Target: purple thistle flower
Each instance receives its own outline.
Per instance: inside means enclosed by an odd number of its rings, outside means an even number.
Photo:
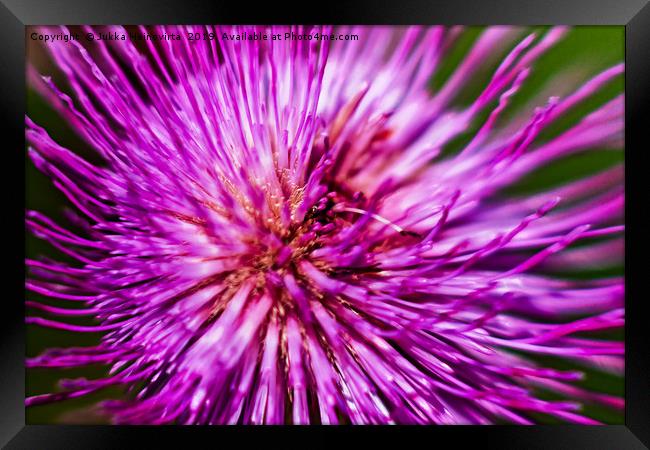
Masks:
[[[100,404],[115,423],[252,424],[392,424],[531,423],[531,413],[542,413],[571,423],[597,423],[579,412],[583,403],[594,402],[621,409],[624,400],[575,386],[583,373],[545,368],[537,356],[551,356],[621,374],[624,343],[597,339],[582,333],[624,326],[623,279],[568,280],[542,273],[542,268],[579,268],[587,262],[621,258],[623,193],[621,166],[533,195],[506,198],[502,191],[555,159],[594,148],[622,148],[623,100],[619,95],[545,143],[536,138],[548,126],[624,71],[623,64],[607,69],[564,98],[552,97],[529,116],[498,125],[497,121],[543,52],[563,37],[563,27],[523,38],[506,56],[480,94],[467,108],[453,106],[452,100],[495,52],[513,44],[520,30],[508,27],[488,27],[440,90],[431,92],[430,80],[459,30],[440,27],[423,28],[359,27],[335,32],[359,34],[359,41],[291,40],[226,40],[223,35],[288,32],[284,27],[192,27],[153,27],[153,33],[215,32],[216,40],[55,42],[46,45],[55,63],[63,71],[73,95],[64,94],[48,77],[31,76],[34,86],[103,159],[94,165],[55,143],[44,130],[28,118],[26,132],[31,160],[75,206],[79,214],[71,216],[78,231],[69,231],[34,210],[26,214],[30,231],[79,263],[27,259],[29,290],[54,300],[46,304],[28,301],[28,306],[48,314],[26,318],[28,323],[77,333],[103,332],[99,346],[53,349],[26,360],[27,367],[67,368],[101,363],[111,368],[106,378],[62,380],[60,391],[26,398],[29,406],[87,395],[109,386],[124,385],[132,396]],[[458,154],[442,155],[443,146],[469,130],[480,117],[487,117]],[[74,325],[68,317],[94,317],[95,325]],[[330,29],[296,27],[294,33],[331,33]],[[541,400],[539,390],[551,391],[566,400]],[[107,27],[107,32],[127,33],[122,27]]]

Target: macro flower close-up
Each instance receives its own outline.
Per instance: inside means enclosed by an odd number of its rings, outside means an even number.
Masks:
[[[596,30],[566,27],[328,26],[34,27],[27,74],[30,90],[26,121],[27,189],[36,197],[55,190],[58,201],[28,200],[25,223],[29,233],[26,290],[28,337],[27,411],[73,404],[39,420],[81,423],[84,417],[115,424],[451,424],[620,423],[623,414],[624,328],[624,119],[622,46],[601,61]]]

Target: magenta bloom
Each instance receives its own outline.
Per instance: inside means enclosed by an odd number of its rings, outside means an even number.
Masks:
[[[359,27],[347,30],[297,27],[294,34],[357,34],[358,40],[230,40],[240,33],[285,34],[285,27],[157,27],[139,32],[182,35],[183,40],[55,41],[45,45],[70,86],[70,97],[46,77],[32,77],[33,84],[101,157],[102,163],[92,164],[57,144],[28,117],[26,134],[32,161],[76,207],[73,233],[35,211],[27,212],[28,229],[79,263],[29,259],[27,289],[52,299],[46,304],[29,301],[28,323],[79,333],[103,332],[98,346],[52,349],[27,361],[27,367],[66,368],[100,363],[112,368],[106,378],[63,380],[59,391],[26,398],[27,406],[82,396],[115,384],[126,387],[125,399],[99,404],[115,423],[248,424],[448,424],[531,423],[537,413],[576,423],[597,423],[579,411],[586,402],[622,409],[624,400],[575,386],[583,373],[544,368],[539,355],[622,373],[624,344],[585,333],[624,326],[623,278],[576,281],[548,275],[548,269],[578,268],[601,260],[622,258],[623,166],[532,195],[508,197],[502,191],[555,159],[596,148],[622,148],[623,97],[615,97],[550,141],[537,139],[541,131],[623,72],[622,63],[603,72],[565,97],[552,97],[529,116],[501,123],[501,114],[544,52],[564,36],[563,27],[522,38],[520,29],[488,27],[440,90],[431,91],[430,82],[458,32],[455,28]],[[495,52],[515,45],[468,108],[453,106],[452,100]],[[480,120],[482,124],[458,153],[442,154],[442,149]],[[71,316],[92,316],[95,326],[74,325]],[[213,33],[214,39],[186,40],[186,32]],[[551,391],[555,400],[540,399],[540,391]],[[122,27],[106,27],[106,32],[127,33]]]

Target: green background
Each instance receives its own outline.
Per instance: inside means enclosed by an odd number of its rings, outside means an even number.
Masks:
[[[604,69],[624,60],[624,27],[601,26],[596,27],[573,27],[565,38],[545,53],[533,66],[532,72],[500,120],[504,123],[523,115],[528,116],[532,107],[530,102],[535,99],[541,104],[546,100],[535,97],[557,80],[570,76],[572,85],[560,84],[549,95],[566,95],[569,91],[556,92],[560,89],[574,88]],[[623,161],[623,150],[596,149],[554,162],[506,191],[507,196],[534,192],[600,171],[605,168]],[[123,398],[125,394],[118,388],[109,388],[87,397],[46,405],[27,408],[26,423],[104,423],[106,419],[93,414],[88,407],[103,398]],[[46,129],[56,142],[77,152],[92,161],[98,162],[98,158],[37,93],[30,89],[27,96],[27,112],[30,118]],[[62,210],[70,206],[63,196],[26,158],[26,208],[40,211],[60,223],[66,224]],[[101,335],[97,333],[72,333],[28,325],[26,349],[27,356],[34,356],[51,347],[84,346],[98,344]],[[62,370],[28,369],[26,376],[26,396],[56,391],[58,379],[82,377],[93,378],[105,376],[108,371],[103,365],[83,368]],[[546,130],[539,140],[549,139],[576,123],[582,116],[624,91],[624,79],[620,76],[595,95],[580,104]],[[433,91],[441,86],[462,59],[483,29],[482,27],[469,27],[464,30],[451,50],[443,60],[431,83]],[[456,106],[466,106],[478,95],[501,60],[513,46],[508,44],[486,67],[472,78],[454,100]],[[622,396],[624,387],[623,378],[588,368],[584,380],[578,384],[592,390]],[[43,50],[28,41],[28,59],[43,75],[52,75],[58,86],[65,87],[65,80],[52,67]],[[26,253],[28,258],[46,255],[63,260],[70,259],[29,234],[26,241]],[[559,274],[566,277],[581,278],[623,275],[623,254],[618,265],[585,271]],[[587,404],[583,413],[606,423],[623,423],[622,413]],[[443,151],[452,155],[466,144],[491,109],[486,107],[487,112],[477,119],[470,130],[450,143]],[[546,357],[537,359],[548,366],[564,369],[578,368],[572,362]],[[623,340],[623,330],[601,334],[603,338]],[[51,304],[53,302],[29,291],[27,299]],[[556,422],[542,415],[532,417],[542,423]],[[90,319],[74,318],[68,322],[91,324]],[[522,36],[531,31],[544,31],[544,27],[522,30]],[[550,392],[540,392],[541,397],[554,398]],[[38,311],[28,309],[28,315],[38,315]]]

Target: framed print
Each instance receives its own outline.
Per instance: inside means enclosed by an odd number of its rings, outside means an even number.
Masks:
[[[7,185],[11,251],[6,283],[16,290],[6,297],[2,435],[7,448],[116,448],[210,439],[301,435],[304,440],[363,434],[399,438],[402,433],[503,448],[648,448],[647,332],[642,323],[640,244],[644,129],[648,104],[648,30],[650,8],[642,1],[620,3],[576,1],[560,7],[553,2],[405,2],[399,4],[355,2],[321,12],[200,3],[3,1],[5,135],[10,138]]]

